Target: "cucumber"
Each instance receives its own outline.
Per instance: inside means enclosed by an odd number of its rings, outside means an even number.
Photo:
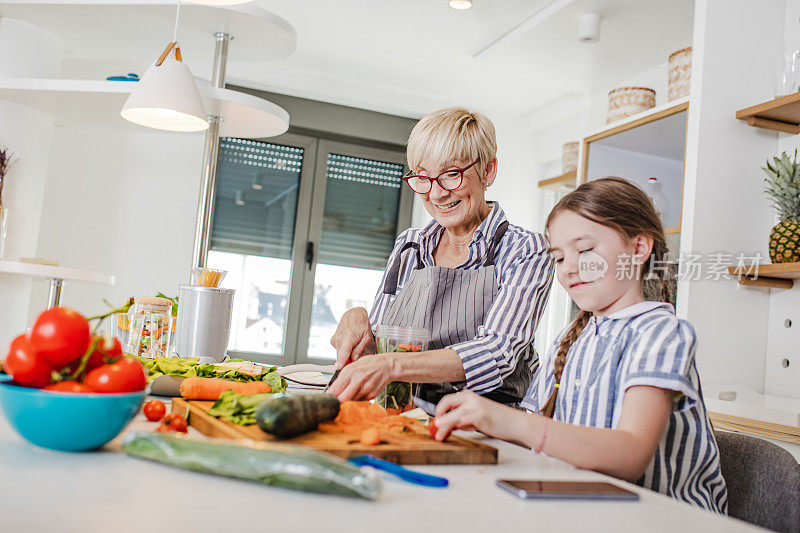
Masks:
[[[255,417],[260,428],[267,433],[282,438],[291,437],[315,430],[319,423],[333,420],[338,416],[340,404],[335,396],[328,394],[277,394],[261,403],[256,410]]]
[[[381,485],[378,475],[368,469],[360,469],[335,456],[306,447],[279,443],[255,443],[248,445],[223,444],[219,441],[195,441],[162,433],[142,432],[130,432],[123,440],[123,449],[127,454],[195,471],[254,481],[269,485],[310,492],[327,493],[375,500],[380,495]]]

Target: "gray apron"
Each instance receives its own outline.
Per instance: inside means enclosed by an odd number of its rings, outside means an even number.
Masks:
[[[384,294],[394,295],[397,289],[403,253],[409,249],[414,248],[415,266],[408,281],[389,307],[381,323],[396,326],[424,328],[431,332],[431,339],[427,349],[439,349],[475,338],[498,292],[494,261],[497,248],[508,227],[506,220],[498,228],[487,252],[483,265],[476,269],[456,269],[437,266],[425,266],[422,261],[418,242],[407,242],[396,257],[388,273],[383,289]],[[500,387],[483,396],[501,403],[515,405],[523,399],[539,361],[530,345],[519,359],[514,370]],[[445,395],[464,389],[465,381],[450,383],[421,383],[418,397],[435,404]],[[412,254],[406,254],[408,267]]]

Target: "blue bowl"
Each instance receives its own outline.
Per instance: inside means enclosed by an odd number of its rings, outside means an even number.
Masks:
[[[139,410],[146,392],[111,394],[54,392],[20,386],[10,381],[0,382],[0,406],[11,426],[23,437],[32,443],[41,447],[61,451],[84,451],[101,447],[118,435]]]

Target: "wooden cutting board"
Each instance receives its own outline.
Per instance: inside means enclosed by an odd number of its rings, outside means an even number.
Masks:
[[[316,431],[292,438],[280,441],[308,446],[344,458],[367,454],[400,464],[414,465],[425,464],[497,464],[497,449],[472,439],[451,435],[446,442],[440,443],[426,436],[412,435],[386,434],[380,444],[372,446],[362,445],[356,436],[347,434]],[[172,412],[184,415],[189,408],[189,424],[202,433],[210,437],[228,439],[250,439],[258,441],[274,442],[279,440],[261,430],[257,425],[241,426],[224,421],[207,414],[214,402],[210,401],[189,401],[179,398],[172,398]]]

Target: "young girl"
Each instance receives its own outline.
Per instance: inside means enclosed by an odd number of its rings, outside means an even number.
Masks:
[[[650,271],[660,277],[665,298],[669,293],[660,262],[667,252],[664,231],[650,199],[640,188],[620,178],[606,178],[586,183],[562,199],[550,213],[546,225],[559,281],[581,310],[572,324],[555,341],[534,379],[523,406],[538,414],[531,414],[492,402],[468,391],[444,397],[437,406],[437,439],[443,439],[453,428],[476,429],[494,437],[517,442],[580,467],[609,474],[715,512],[726,513],[726,487],[720,471],[719,454],[703,400],[695,363],[696,337],[691,324],[675,316],[671,304],[645,301],[642,290],[643,279]]]

